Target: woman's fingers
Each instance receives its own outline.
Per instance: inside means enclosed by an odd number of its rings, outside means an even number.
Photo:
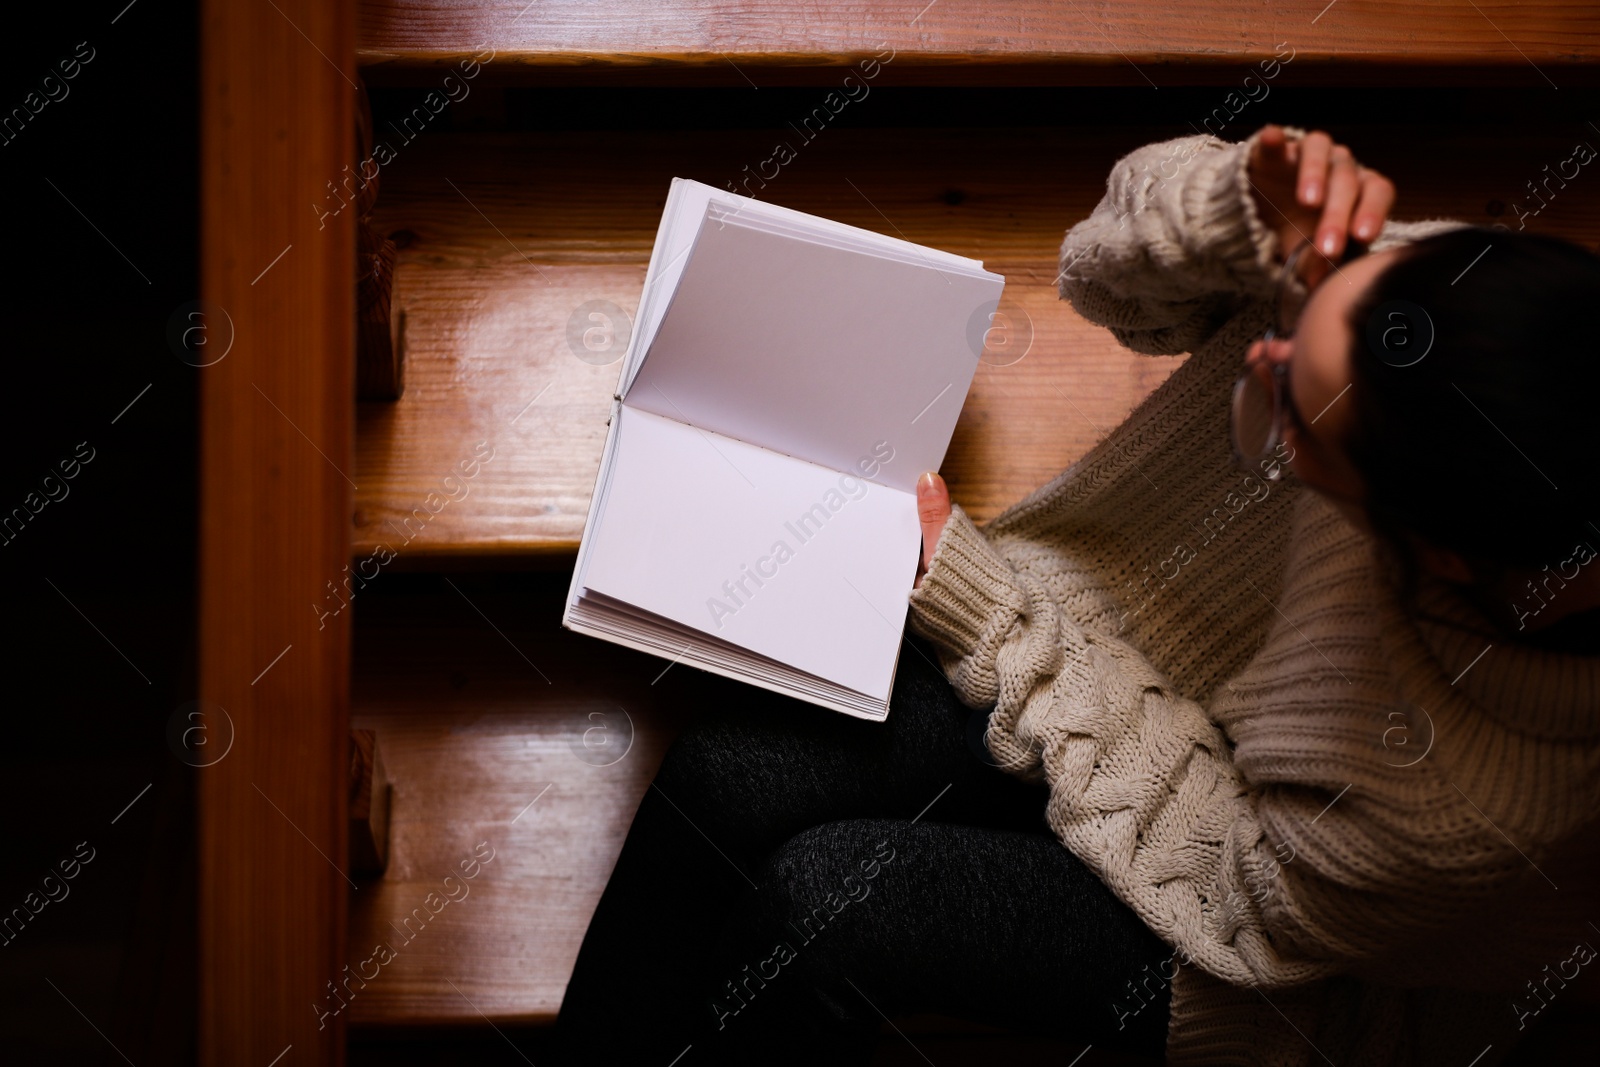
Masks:
[[[1272,160],[1286,160],[1287,136],[1283,127],[1269,123],[1263,127],[1253,146],[1254,157],[1251,163],[1259,165],[1266,165]]]
[[[1300,141],[1298,201],[1305,206],[1314,207],[1320,204],[1326,189],[1326,182],[1329,159],[1333,141],[1326,132],[1312,131]]]
[[[1279,235],[1282,254],[1286,254],[1295,242],[1291,236],[1298,228],[1295,219],[1307,213],[1297,202],[1296,181],[1296,162],[1298,141],[1290,138],[1282,126],[1264,125],[1256,136],[1249,165],[1250,194],[1262,223]]]
[[[1305,241],[1321,254],[1302,257],[1300,275],[1306,287],[1313,287],[1345,254],[1352,239],[1367,245],[1377,238],[1387,220],[1396,196],[1394,184],[1385,176],[1359,164],[1347,146],[1337,143],[1326,131],[1314,131],[1291,139],[1285,127],[1267,123],[1258,131],[1250,160],[1251,194],[1261,220],[1276,232],[1282,259]]]
[[[1331,261],[1337,262],[1345,247],[1353,210],[1361,191],[1359,169],[1347,147],[1335,144],[1330,153],[1326,192],[1323,212],[1316,235],[1316,248]]]
[[[1395,200],[1395,186],[1388,178],[1370,169],[1362,168],[1360,195],[1352,221],[1351,234],[1359,241],[1370,243],[1382,229]]]
[[[1295,151],[1297,143],[1289,139],[1282,127],[1269,126],[1263,128],[1263,140],[1257,143],[1257,164],[1252,170],[1266,188],[1272,191],[1273,199],[1285,199],[1275,210],[1286,209],[1292,206],[1288,201],[1292,199],[1295,180]]]
[[[921,578],[931,564],[934,553],[946,522],[952,512],[948,490],[942,478],[936,472],[926,472],[917,481],[917,499],[919,519],[922,531],[922,551],[917,570],[916,584],[920,584]]]

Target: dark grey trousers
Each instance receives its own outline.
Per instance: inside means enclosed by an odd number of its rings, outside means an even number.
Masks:
[[[978,738],[983,719],[962,706],[935,665],[931,646],[912,636],[903,648],[887,723],[866,722],[697,671],[688,674],[699,716],[675,742],[640,807],[582,946],[555,1029],[553,1052],[559,1063],[625,1063],[685,1067],[714,1063],[863,1064],[871,1058],[883,1019],[902,1014],[940,1014],[1159,1057],[1164,1043],[1170,993],[1156,975],[1170,973],[1170,950],[1052,835],[1043,818],[1048,788],[1007,775],[990,764]]]

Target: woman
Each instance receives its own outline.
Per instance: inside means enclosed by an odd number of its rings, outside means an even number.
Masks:
[[[1169,380],[1080,462],[979,530],[930,474],[919,488],[925,542],[910,624],[922,638],[902,660],[887,724],[863,724],[714,680],[711,710],[675,744],[641,807],[578,959],[556,1035],[570,1061],[866,1063],[883,1019],[908,1012],[949,1014],[1183,1063],[1497,1063],[1595,956],[1599,851],[1592,825],[1600,780],[1600,527],[1585,418],[1598,376],[1584,314],[1600,290],[1600,260],[1569,243],[1449,222],[1389,222],[1393,186],[1323,134],[1269,125],[1241,144],[1200,135],[1143,147],[1117,163],[1096,211],[1066,234],[1060,293],[1137,352],[1193,354]],[[970,707],[983,742],[963,751]]]

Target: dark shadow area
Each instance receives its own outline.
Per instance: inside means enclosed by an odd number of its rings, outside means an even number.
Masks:
[[[1586,124],[1596,93],[1579,87],[1564,95],[1544,85],[1520,87],[1334,87],[1296,84],[1292,63],[1251,98],[1233,94],[1231,86],[1103,87],[942,87],[866,85],[825,105],[831,86],[767,86],[756,92],[740,88],[589,86],[508,87],[480,82],[430,120],[430,130],[730,129],[780,127],[828,106],[828,124],[889,128],[965,126],[1012,128],[1051,126],[1144,126],[1170,124],[1239,141],[1269,120],[1325,129],[1344,121],[1422,126],[1471,122],[1487,131],[1530,120]],[[371,88],[377,130],[420,107],[433,88],[384,86]],[[1240,66],[1241,79],[1252,68]]]
[[[11,16],[9,57],[0,87],[0,183],[13,262],[5,289],[9,383],[0,462],[0,565],[6,597],[7,734],[0,769],[5,848],[0,873],[0,1029],[7,1062],[182,1064],[194,1059],[194,883],[192,774],[165,743],[169,716],[193,696],[197,368],[182,363],[168,346],[168,323],[178,307],[197,298],[197,6],[107,0],[87,5],[48,5]]]

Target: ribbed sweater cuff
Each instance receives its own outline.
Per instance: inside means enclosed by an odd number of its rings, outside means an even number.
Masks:
[[[1209,200],[1205,214],[1206,230],[1222,235],[1216,254],[1235,278],[1248,285],[1259,288],[1264,281],[1275,278],[1279,267],[1277,234],[1267,227],[1258,213],[1249,171],[1250,154],[1259,135],[1258,131],[1244,141],[1231,146],[1229,152],[1217,154],[1215,165],[1218,171],[1214,180],[1197,184],[1199,188],[1206,190]],[[1283,127],[1291,139],[1304,136],[1305,131],[1295,127]]]
[[[981,652],[989,662],[1027,600],[1008,561],[1003,558],[959,505],[952,505],[952,512],[943,529],[926,576],[910,596],[912,629],[962,659]]]

